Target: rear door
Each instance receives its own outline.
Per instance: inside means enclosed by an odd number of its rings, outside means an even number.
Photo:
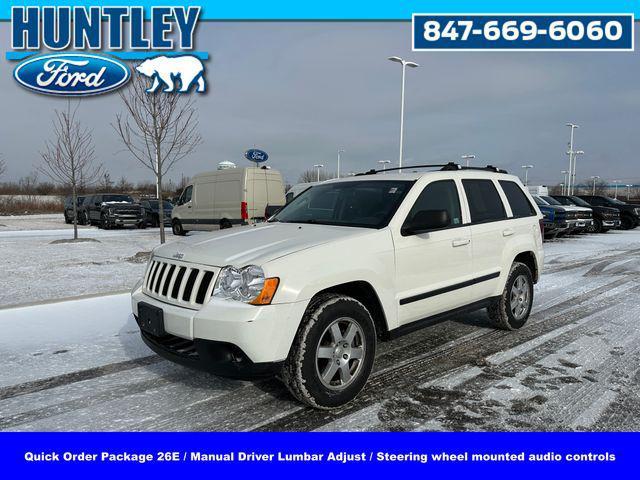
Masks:
[[[471,290],[469,282],[473,277],[470,227],[463,225],[459,185],[453,180],[437,180],[426,185],[412,207],[405,220],[405,224],[420,210],[448,210],[450,221],[449,227],[420,234],[406,235],[401,232],[394,233],[394,240],[396,259],[396,278],[399,306],[399,324],[405,324],[451,310],[469,303]]]
[[[479,301],[492,296],[498,285],[499,277],[502,272],[502,257],[507,237],[514,235],[514,231],[507,221],[507,213],[497,187],[492,179],[463,179],[462,183],[469,208],[471,224],[471,237],[473,248],[473,269],[475,276],[475,283],[472,294],[472,301]]]

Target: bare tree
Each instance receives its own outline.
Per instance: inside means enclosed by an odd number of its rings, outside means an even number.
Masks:
[[[114,127],[126,148],[138,161],[154,173],[156,185],[156,192],[159,204],[160,242],[165,243],[164,227],[164,214],[162,194],[162,186],[163,178],[175,164],[193,152],[203,140],[197,130],[198,119],[194,103],[188,96],[173,93],[169,94],[162,92],[148,93],[145,79],[141,76],[136,76],[125,89],[119,90],[126,112],[117,115]]]
[[[307,170],[303,172],[300,176],[298,182],[301,183],[310,183],[318,181],[318,171],[314,169],[312,170]],[[321,169],[320,174],[320,181],[324,181],[329,179],[332,177]]]
[[[70,100],[65,110],[55,110],[55,117],[53,121],[54,139],[47,141],[41,155],[43,163],[38,170],[46,175],[53,181],[60,184],[71,186],[73,213],[74,239],[78,239],[77,222],[77,192],[79,186],[85,187],[99,181],[102,176],[102,164],[94,165],[95,153],[91,131],[85,127],[83,127],[77,117],[79,102],[73,108]]]

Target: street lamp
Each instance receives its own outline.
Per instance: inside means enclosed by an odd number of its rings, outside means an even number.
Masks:
[[[377,163],[381,164],[382,166],[383,173],[385,173],[386,169],[386,164],[390,164],[391,162],[388,160],[379,160]]]
[[[619,182],[620,184],[620,180],[613,180],[615,186],[615,190],[614,199],[617,199],[618,187]]]
[[[571,191],[570,195],[573,195],[575,191],[576,177],[576,173],[577,157],[580,155],[584,155],[585,151],[579,150],[573,152],[573,170],[571,176],[570,174],[571,180]]]
[[[592,176],[590,177],[593,181],[593,186],[592,195],[595,196],[596,186],[596,181],[602,177],[598,176]]]
[[[568,190],[565,194],[565,190],[564,186],[568,186],[568,175],[570,172],[566,170],[562,170],[560,173],[564,175],[564,180],[562,192],[563,195],[567,195],[569,194]]]
[[[565,195],[565,185],[564,183],[560,183],[559,187],[560,186],[561,187],[562,195]]]
[[[627,184],[626,183],[627,191],[627,201],[631,200],[630,199],[630,187],[633,185]]]
[[[534,165],[522,165],[522,167],[525,171],[525,179],[524,183],[526,187],[528,184],[528,170],[534,168]]]
[[[420,65],[414,62],[407,61],[397,56],[393,56],[388,58],[388,60],[398,63],[402,64],[401,101],[400,124],[399,158],[399,172],[401,173],[402,164],[403,158],[403,141],[404,115],[405,81],[406,67],[416,68]]]
[[[469,167],[469,161],[475,159],[476,157],[475,155],[471,154],[466,154],[461,156],[461,159],[466,160],[466,166]]]
[[[574,145],[574,130],[580,127],[578,124],[568,123],[565,125],[571,128],[570,135],[569,150],[567,153],[569,156],[569,173],[568,194],[571,195],[573,194],[573,188],[575,181],[575,167],[574,162],[575,158]]]
[[[340,168],[341,154],[346,152],[345,151],[345,150],[340,148],[337,152],[337,177],[339,180],[340,176]]]
[[[320,169],[325,167],[324,166],[323,164],[315,164],[314,167],[315,168],[317,169],[317,181],[320,182]]]

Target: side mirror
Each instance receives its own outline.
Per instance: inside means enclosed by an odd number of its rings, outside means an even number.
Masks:
[[[449,214],[447,210],[422,210],[415,213],[413,218],[406,222],[402,229],[402,235],[415,235],[438,229],[444,228],[450,225],[451,221]]]

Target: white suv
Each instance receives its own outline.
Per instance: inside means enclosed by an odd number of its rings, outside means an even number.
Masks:
[[[168,359],[226,376],[243,377],[278,374],[298,400],[318,408],[337,407],[353,399],[364,386],[373,367],[377,341],[389,339],[457,313],[485,308],[496,325],[509,330],[521,328],[528,319],[533,299],[533,286],[539,278],[543,261],[541,214],[519,179],[493,167],[472,169],[450,164],[437,171],[395,174],[375,172],[319,184],[305,191],[264,224],[194,236],[155,248],[144,277],[132,292],[132,304],[144,341],[155,351]]]

